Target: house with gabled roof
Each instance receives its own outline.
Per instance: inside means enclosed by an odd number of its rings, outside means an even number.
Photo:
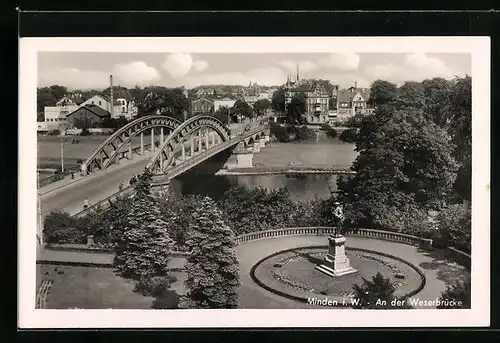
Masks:
[[[289,77],[285,86],[285,105],[288,106],[296,94],[300,93],[304,94],[306,101],[306,109],[305,114],[308,122],[313,123],[323,123],[328,121],[328,117],[329,103],[332,91],[327,88],[323,80],[317,80],[313,79],[305,80],[299,80],[295,82],[291,82]]]
[[[368,88],[351,87],[347,89],[342,89],[338,91],[337,108],[338,119],[345,119],[355,115],[356,114],[369,114],[373,112],[373,109],[369,107],[368,103],[370,96],[370,89]]]
[[[70,126],[74,126],[75,122],[79,120],[87,122],[92,127],[97,125],[107,118],[111,118],[111,113],[103,109],[99,106],[95,104],[87,104],[80,107],[66,116],[66,118]]]

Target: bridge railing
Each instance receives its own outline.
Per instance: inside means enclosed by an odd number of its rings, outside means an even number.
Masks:
[[[90,213],[95,210],[100,209],[104,209],[110,206],[113,202],[119,198],[124,197],[130,196],[136,191],[132,185],[126,187],[96,203],[91,205],[85,209],[71,216],[74,218],[78,218]]]

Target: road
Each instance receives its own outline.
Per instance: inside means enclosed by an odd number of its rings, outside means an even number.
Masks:
[[[91,205],[96,203],[107,197],[112,195],[118,191],[121,183],[125,187],[129,185],[130,178],[134,175],[140,174],[152,156],[151,152],[145,151],[145,156],[134,156],[134,160],[121,160],[119,165],[114,165],[105,170],[95,172],[91,175],[80,179],[72,183],[68,183],[68,180],[64,181],[68,184],[58,189],[52,190],[48,192],[42,188],[39,191],[41,202],[41,213],[42,217],[55,210],[63,210],[71,214],[74,214],[83,210],[84,200],[88,199]],[[247,124],[231,124],[231,132],[233,137],[242,131]],[[57,186],[53,184],[51,188]]]

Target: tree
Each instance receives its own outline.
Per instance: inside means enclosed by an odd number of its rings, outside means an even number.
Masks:
[[[291,100],[290,104],[288,106],[288,119],[289,123],[293,125],[299,124],[304,124],[307,122],[302,118],[306,110],[306,98],[305,94],[301,93],[296,93]]]
[[[181,301],[180,307],[187,308],[236,308],[238,304],[239,270],[239,262],[233,249],[235,245],[234,234],[230,228],[224,221],[222,213],[217,207],[215,202],[206,196],[194,211],[193,216],[195,221],[189,227],[190,236],[187,243],[191,248],[191,253],[188,258],[186,266],[187,278],[185,282],[188,293]]]
[[[189,110],[188,101],[181,88],[177,88],[169,89],[165,87],[157,86],[153,87],[148,87],[145,89],[146,95],[144,99],[144,110],[143,115],[159,112],[164,115],[169,116],[182,121],[184,120],[184,115]]]
[[[354,284],[353,289],[355,294],[354,299],[358,300],[358,303],[352,306],[357,309],[386,309],[409,308],[409,305],[403,306],[394,304],[392,300],[402,300],[394,297],[395,288],[389,278],[384,278],[381,273],[377,273],[370,281],[363,277],[362,285]]]
[[[37,112],[44,112],[44,107],[49,106],[55,106],[58,101],[67,93],[67,88],[63,86],[57,85],[53,85],[48,87],[37,88]]]
[[[417,108],[421,109],[424,108],[426,102],[423,83],[415,82],[405,82],[402,86],[397,89],[397,96],[395,100],[396,108]]]
[[[44,240],[48,243],[84,243],[86,240],[86,235],[82,228],[78,226],[74,218],[71,217],[68,212],[57,211],[53,211],[44,218],[43,229]]]
[[[465,200],[463,203],[450,205],[438,213],[437,219],[439,230],[445,243],[454,246],[454,247],[467,253],[470,253],[471,249],[471,203]]]
[[[154,277],[168,277],[168,268],[169,258],[174,242],[169,236],[169,224],[162,219],[161,213],[151,193],[151,188],[152,174],[147,169],[138,177],[138,181],[134,184],[135,192],[130,211],[127,216],[127,226],[125,227],[116,247],[115,256],[113,264],[116,269],[117,274],[123,277],[132,279],[143,283]]]
[[[456,146],[454,155],[460,166],[455,185],[455,189],[460,200],[471,200],[471,176],[472,168],[471,164],[472,160],[472,134],[471,130],[472,122],[471,93],[471,77],[467,76],[463,78],[456,78],[450,93],[450,110],[454,115],[450,129],[450,133]]]
[[[294,205],[286,188],[281,188],[273,190],[269,190],[261,187],[250,189],[246,187],[234,187],[225,192],[224,196],[219,203],[227,222],[237,234],[241,234],[272,229],[283,228],[292,223],[293,211],[291,210]]]
[[[469,277],[468,279],[464,280],[458,280],[454,283],[447,286],[446,290],[442,293],[440,299],[441,304],[436,307],[442,309],[464,309],[471,308],[471,281]]]
[[[243,100],[237,100],[233,106],[233,111],[237,114],[245,118],[253,118],[253,110],[251,106],[246,102]]]
[[[282,113],[284,114],[286,110],[285,103],[285,91],[282,87],[280,88],[274,92],[272,98],[272,108],[273,108],[275,112]]]
[[[446,130],[452,122],[453,116],[450,110],[450,95],[452,87],[452,82],[441,78],[435,78],[428,80],[424,80],[422,83],[425,96],[425,101],[424,112],[427,118],[428,119],[433,121],[438,125]]]
[[[226,107],[220,107],[213,115],[214,117],[218,119],[225,124],[228,124],[229,122],[229,109]]]
[[[346,204],[346,220],[356,222],[362,225],[381,225],[386,217],[395,209],[413,211],[417,208],[427,209],[439,209],[444,205],[452,190],[456,176],[457,166],[452,154],[454,147],[448,134],[434,123],[426,119],[420,111],[407,111],[395,112],[393,117],[386,123],[377,125],[375,133],[370,137],[374,137],[375,143],[368,140],[351,167],[356,172],[355,176],[346,183],[339,184],[339,188],[345,195],[343,200]]]
[[[370,90],[370,97],[368,101],[368,105],[376,108],[377,107],[390,104],[397,99],[397,87],[395,84],[385,81],[381,80],[377,80],[372,83]]]
[[[254,110],[258,117],[264,115],[265,111],[271,106],[271,102],[267,99],[261,99],[257,101],[256,101],[253,106]]]

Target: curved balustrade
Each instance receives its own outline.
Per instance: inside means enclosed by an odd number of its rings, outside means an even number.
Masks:
[[[241,244],[247,242],[255,240],[277,237],[304,235],[329,235],[335,233],[335,229],[331,227],[298,227],[296,228],[288,228],[255,232],[238,236],[235,240],[237,244]],[[350,236],[356,236],[379,239],[400,242],[421,247],[425,249],[430,250],[432,246],[432,240],[418,237],[410,235],[393,232],[379,230],[365,229],[357,229],[344,232],[345,235]]]
[[[132,138],[140,134],[149,129],[160,128],[166,128],[168,133],[180,126],[181,122],[173,118],[161,115],[152,115],[148,116],[142,117],[129,123],[118,130],[101,144],[84,162],[82,165],[82,171],[86,172],[96,169],[104,169],[114,162],[117,157],[120,157],[120,153],[125,144],[130,143]],[[129,153],[132,154],[132,149],[130,145],[129,149]],[[152,136],[150,141],[154,142],[154,136]],[[141,147],[143,143],[141,138]],[[163,130],[161,135],[163,138]]]

